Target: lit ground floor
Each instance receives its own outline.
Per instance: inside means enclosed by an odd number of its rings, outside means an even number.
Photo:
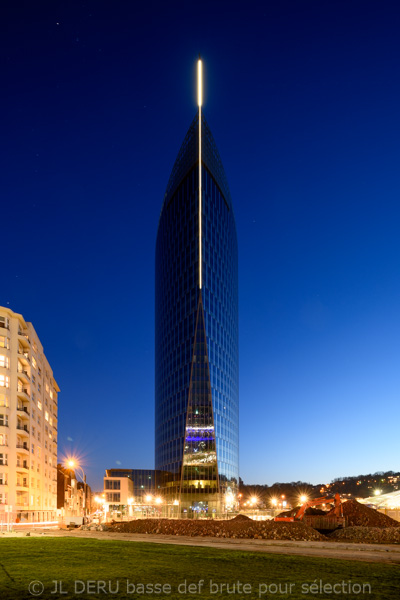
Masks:
[[[57,511],[53,510],[29,510],[29,511],[21,509],[16,508],[9,512],[5,510],[0,510],[0,527],[5,525],[8,523],[29,523],[48,522],[52,522],[57,521]]]

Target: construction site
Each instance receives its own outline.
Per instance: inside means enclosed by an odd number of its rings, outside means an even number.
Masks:
[[[208,537],[242,539],[312,541],[334,541],[359,542],[375,544],[400,544],[400,522],[384,514],[353,499],[342,501],[337,493],[333,499],[323,498],[310,500],[291,510],[281,513],[274,518],[262,520],[255,520],[246,515],[240,514],[229,520],[197,519],[139,519],[126,522],[109,523],[105,525],[87,525],[82,527],[83,530],[96,530],[135,534],[152,534],[195,537],[199,536]]]

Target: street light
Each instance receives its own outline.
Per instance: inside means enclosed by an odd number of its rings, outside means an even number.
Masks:
[[[81,471],[81,477],[84,485],[83,492],[83,508],[84,516],[86,516],[86,476],[81,466],[76,464],[76,463],[73,459],[69,459],[68,461],[68,465],[70,468],[75,470],[78,469]]]

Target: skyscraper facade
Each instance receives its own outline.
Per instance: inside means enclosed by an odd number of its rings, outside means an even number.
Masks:
[[[238,277],[236,228],[231,198],[222,163],[210,130],[202,113],[200,96],[198,111],[186,135],[172,170],[166,191],[159,221],[156,246],[155,357],[155,468],[163,473],[162,489],[166,500],[180,507],[181,512],[217,514],[235,506],[238,481],[238,421],[239,409],[238,386]]]

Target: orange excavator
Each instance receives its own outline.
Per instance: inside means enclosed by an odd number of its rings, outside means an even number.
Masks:
[[[330,530],[345,526],[345,520],[343,514],[343,507],[342,502],[338,493],[336,493],[334,499],[323,497],[306,501],[297,511],[293,516],[277,516],[274,520],[278,522],[295,522],[302,521],[318,530]],[[334,508],[324,515],[306,515],[306,511],[308,508],[328,504],[334,504]]]

